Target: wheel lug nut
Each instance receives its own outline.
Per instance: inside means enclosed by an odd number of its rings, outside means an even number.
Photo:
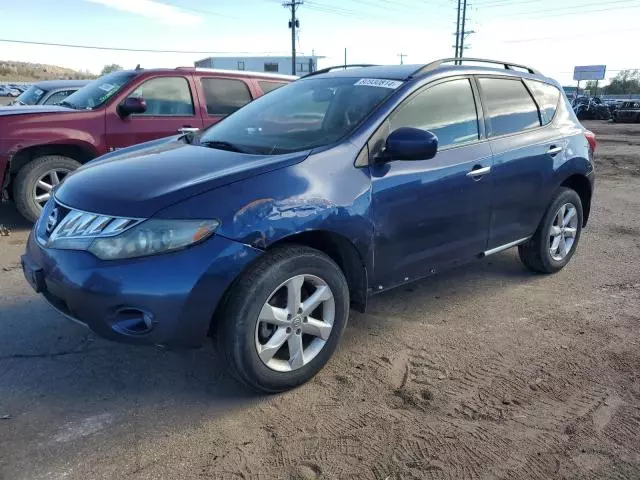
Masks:
[[[308,321],[308,317],[304,317],[303,320],[304,323],[307,323]]]
[[[291,333],[291,329],[292,331],[291,327],[287,327],[286,329],[286,333]]]
[[[291,319],[292,317],[292,315],[291,314],[287,314],[287,319]]]
[[[300,335],[301,331],[302,330],[298,328],[296,331],[296,334],[299,335]]]
[[[302,308],[299,308],[298,311],[298,313],[302,313]]]

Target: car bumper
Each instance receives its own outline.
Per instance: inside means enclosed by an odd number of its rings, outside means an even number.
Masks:
[[[205,341],[215,309],[232,281],[248,264],[260,255],[261,251],[216,235],[201,244],[178,252],[120,261],[102,261],[86,251],[50,249],[42,248],[31,234],[22,261],[25,277],[34,289],[43,296],[55,309],[68,318],[86,325],[97,334],[107,339],[134,344],[158,344],[170,347],[198,347]]]

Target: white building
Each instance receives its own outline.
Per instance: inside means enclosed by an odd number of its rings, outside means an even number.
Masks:
[[[211,57],[196,61],[194,66],[204,68],[212,68],[230,70],[236,70],[260,72],[268,72],[292,75],[292,66],[291,57],[262,56],[260,57]],[[313,56],[296,56],[296,75],[304,75],[310,72],[317,70],[317,60],[323,57]]]

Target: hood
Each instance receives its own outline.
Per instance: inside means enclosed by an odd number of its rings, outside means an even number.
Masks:
[[[148,218],[158,211],[190,197],[233,182],[298,163],[306,158],[310,151],[279,155],[253,155],[226,151],[186,144],[181,140],[172,140],[167,142],[151,142],[150,146],[141,149],[137,147],[96,159],[69,175],[56,191],[55,196],[58,201],[71,207],[85,211],[115,216]]]
[[[65,112],[67,113],[77,111],[66,107],[51,105],[18,105],[12,106],[0,107],[0,116],[16,115],[21,114],[29,114],[58,113]]]

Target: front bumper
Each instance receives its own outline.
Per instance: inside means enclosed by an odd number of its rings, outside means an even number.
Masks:
[[[63,314],[86,325],[97,334],[108,339],[135,344],[158,344],[174,347],[196,347],[204,344],[214,312],[224,293],[231,283],[246,266],[260,255],[262,251],[216,235],[203,243],[184,250],[165,254],[119,261],[103,261],[84,251],[49,249],[41,247],[31,234],[22,261],[25,276],[34,289],[43,295],[51,305]],[[145,332],[123,329],[133,312],[143,312],[150,328]]]

